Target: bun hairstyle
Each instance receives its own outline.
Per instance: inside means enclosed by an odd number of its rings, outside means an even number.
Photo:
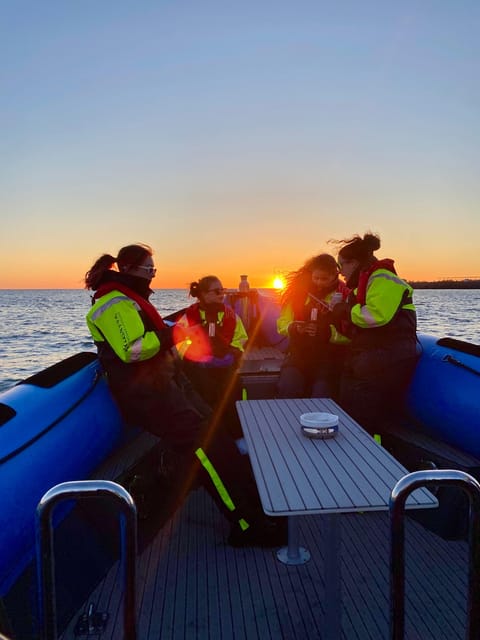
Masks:
[[[201,278],[199,281],[190,282],[189,295],[192,297],[199,299],[201,295],[209,290],[212,283],[219,282],[219,278],[213,275],[209,275]]]
[[[342,245],[338,255],[347,260],[357,260],[361,265],[369,262],[374,258],[373,253],[380,248],[381,244],[379,236],[377,234],[367,233],[363,237],[355,235],[349,239],[347,239],[337,242],[338,244]]]
[[[106,271],[111,270],[115,263],[117,264],[119,271],[124,272],[130,267],[135,267],[142,263],[147,256],[154,255],[150,246],[142,243],[138,243],[122,247],[118,253],[117,258],[107,253],[100,256],[92,266],[85,274],[85,288],[95,290],[97,289]]]

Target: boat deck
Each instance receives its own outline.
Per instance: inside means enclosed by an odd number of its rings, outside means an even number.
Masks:
[[[162,516],[163,494],[158,492],[158,513],[139,521],[139,552],[137,564],[137,640],[180,639],[216,640],[319,639],[323,637],[324,602],[328,595],[328,586],[323,582],[325,549],[322,541],[322,516],[298,517],[300,542],[311,551],[311,560],[302,566],[288,566],[278,562],[274,549],[247,548],[235,550],[226,544],[229,526],[205,490],[199,489],[191,493],[181,508],[172,515]],[[405,637],[409,640],[456,640],[465,636],[468,571],[468,547],[465,541],[445,541],[407,516],[406,521],[406,622]],[[342,609],[342,639],[385,640],[389,635],[389,527],[388,512],[341,515]],[[82,639],[117,640],[123,637],[122,581],[117,561],[100,581],[64,630],[62,640]],[[264,354],[259,358],[252,354],[243,372],[250,398],[258,391],[260,381],[268,393],[282,357],[275,353]],[[148,434],[142,434],[124,451],[112,457],[97,473],[95,477],[116,478],[156,445],[157,440]],[[90,610],[109,615],[103,633],[78,635],[75,630],[78,619]]]
[[[322,580],[325,549],[322,543],[322,516],[300,517],[300,538],[311,552],[311,561],[301,566],[286,566],[277,560],[275,550],[254,548],[234,549],[226,545],[228,525],[206,492],[200,489],[190,494],[182,507],[163,526],[139,554],[137,566],[137,627],[139,640],[161,639],[235,639],[322,638],[323,603],[329,592]],[[452,640],[465,637],[468,548],[464,541],[445,541],[407,517],[406,524],[406,639]],[[342,639],[383,639],[389,637],[389,532],[388,513],[376,513],[342,515]],[[95,637],[105,640],[117,640],[123,637],[122,583],[117,562],[87,599],[81,612],[86,612],[92,603],[96,611],[108,613],[109,618],[104,633]],[[86,637],[74,633],[78,613],[62,636],[63,640]]]

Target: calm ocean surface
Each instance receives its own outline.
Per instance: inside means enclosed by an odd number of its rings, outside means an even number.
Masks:
[[[0,391],[7,389],[23,379],[79,351],[95,351],[85,321],[85,315],[90,305],[90,294],[83,290],[0,290]],[[480,345],[480,290],[416,290],[414,297],[417,309],[419,331],[436,335],[452,337]],[[151,300],[163,316],[192,303],[185,289],[172,290],[156,290]]]

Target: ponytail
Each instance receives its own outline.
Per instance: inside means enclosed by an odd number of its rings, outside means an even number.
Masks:
[[[93,290],[97,289],[105,272],[112,268],[117,261],[117,258],[115,258],[109,254],[104,254],[99,258],[98,258],[91,268],[85,273],[85,288]]]
[[[369,263],[374,258],[373,253],[380,248],[380,239],[378,235],[369,232],[362,237],[358,235],[352,237],[341,241],[333,241],[342,246],[338,255],[347,260],[356,260],[362,265]]]
[[[152,250],[150,246],[143,243],[137,243],[122,247],[118,253],[116,258],[109,254],[103,254],[85,274],[85,288],[95,290],[97,289],[105,272],[112,268],[115,262],[121,271],[125,271],[129,267],[134,267],[142,263],[145,258],[152,255]]]

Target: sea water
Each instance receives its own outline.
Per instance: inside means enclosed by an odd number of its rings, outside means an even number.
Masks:
[[[0,391],[7,389],[23,379],[65,358],[81,351],[96,351],[85,322],[85,315],[91,303],[90,293],[84,290],[53,290],[0,290]],[[443,337],[449,337],[480,344],[480,290],[423,290],[415,290],[414,298],[417,309],[419,331]],[[184,289],[161,289],[155,291],[151,300],[163,316],[189,305],[193,301]]]

